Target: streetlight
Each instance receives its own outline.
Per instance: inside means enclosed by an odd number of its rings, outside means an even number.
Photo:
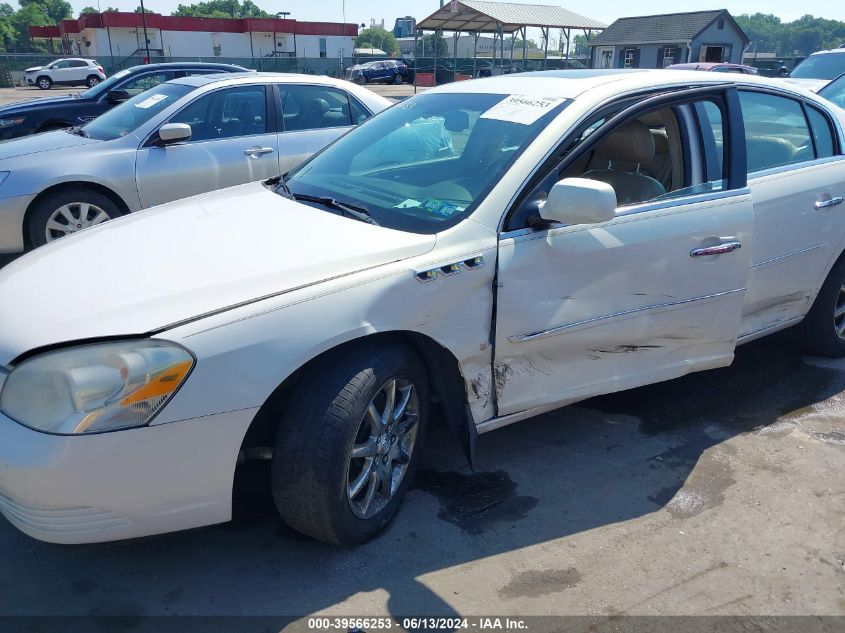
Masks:
[[[150,58],[149,41],[147,33],[147,29],[145,15],[145,10],[143,0],[140,0],[140,4],[142,21],[144,35],[145,45],[145,53],[146,51],[145,63],[149,64],[151,60]]]

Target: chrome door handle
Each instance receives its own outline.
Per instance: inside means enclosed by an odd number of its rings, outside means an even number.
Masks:
[[[817,210],[819,210],[836,206],[843,203],[843,197],[834,197],[823,201],[819,201],[815,202],[814,207]]]
[[[721,243],[713,246],[694,249],[690,252],[690,257],[701,257],[725,254],[737,250],[741,248],[741,242],[735,240]]]
[[[271,153],[274,151],[273,148],[267,147],[255,147],[244,150],[244,155],[253,157],[257,157],[263,155]]]

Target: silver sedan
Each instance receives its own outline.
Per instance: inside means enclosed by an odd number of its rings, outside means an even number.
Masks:
[[[246,73],[187,77],[164,83],[133,97],[84,126],[34,135],[0,144],[0,254],[24,251],[121,215],[188,196],[269,177],[286,171],[392,102],[352,83],[319,76]]]

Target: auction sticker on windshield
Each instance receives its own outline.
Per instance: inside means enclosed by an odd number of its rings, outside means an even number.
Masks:
[[[532,124],[553,108],[566,99],[554,97],[541,97],[522,95],[511,95],[482,114],[479,118],[494,119],[528,125]]]
[[[147,109],[168,98],[167,95],[160,94],[156,94],[134,105],[138,108]]]

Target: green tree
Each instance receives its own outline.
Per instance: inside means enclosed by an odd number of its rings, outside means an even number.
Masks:
[[[514,36],[505,39],[505,45],[506,49],[510,49],[513,40],[513,46],[515,50],[522,49],[523,44],[523,40]],[[534,40],[530,38],[526,40],[526,45],[527,49],[538,49],[540,48]]]
[[[33,10],[42,14],[49,20],[48,24],[56,24],[62,20],[72,17],[72,5],[64,0],[20,0],[21,11],[26,10]]]
[[[759,13],[738,15],[736,21],[748,36],[751,41],[749,50],[753,52],[774,52],[779,56],[808,55],[818,50],[834,48],[845,42],[845,22],[806,15],[792,22],[784,22],[775,15]]]
[[[393,33],[379,27],[373,27],[364,30],[356,37],[355,48],[369,48],[371,47],[379,49],[390,55],[394,55],[399,53],[399,46]]]
[[[590,52],[590,48],[589,41],[585,35],[577,35],[572,39],[573,55],[578,56],[586,55],[589,56]],[[565,47],[565,38],[562,43]]]
[[[13,7],[5,2],[0,5],[0,48],[3,52],[14,51],[16,48],[17,33],[12,21],[15,11]]]
[[[98,9],[95,8],[90,6],[85,6],[87,7],[83,7],[80,11],[80,17],[82,14],[91,13],[99,13]]]
[[[244,0],[242,4],[237,0],[210,0],[189,5],[180,4],[170,15],[188,17],[212,17],[235,18],[258,17],[273,17],[250,0]]]
[[[417,44],[416,55],[420,57],[433,57],[435,52],[435,41],[436,43],[437,57],[446,57],[449,53],[449,47],[447,41],[442,35],[438,35],[436,41],[434,34],[428,34],[418,40]]]

